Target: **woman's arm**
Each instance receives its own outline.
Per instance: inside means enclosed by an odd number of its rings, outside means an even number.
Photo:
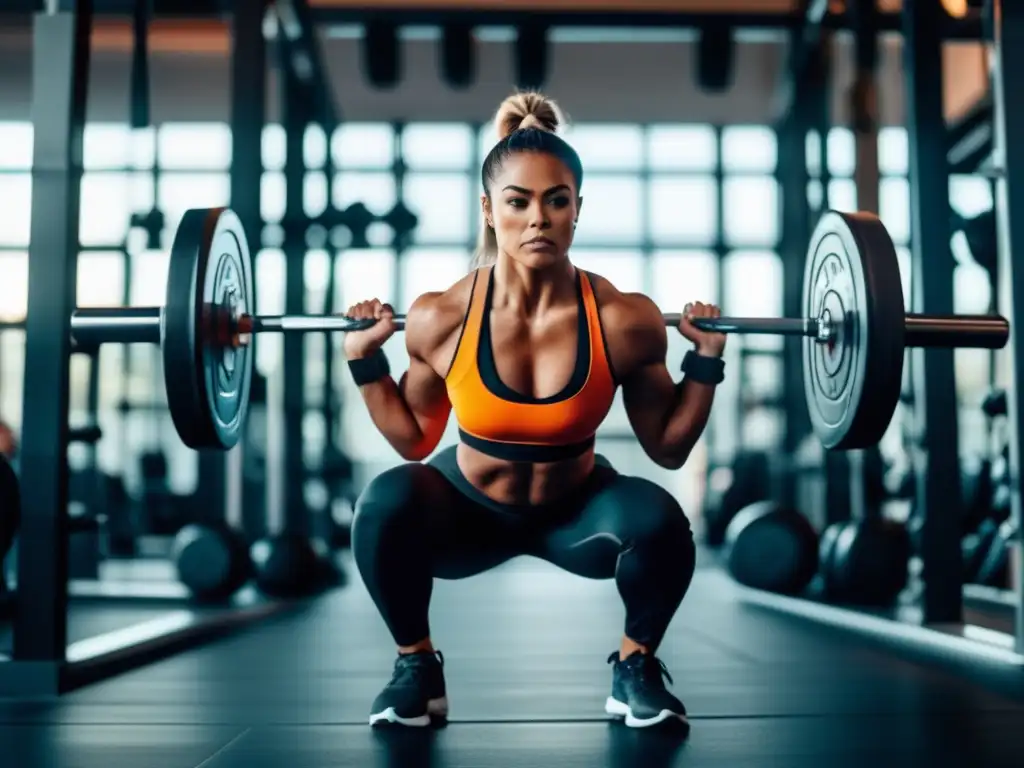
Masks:
[[[438,444],[445,430],[451,408],[443,378],[436,371],[430,362],[455,328],[446,328],[445,313],[438,305],[440,294],[430,293],[419,297],[407,313],[405,336],[411,365],[397,383],[390,375],[359,387],[374,424],[404,460],[419,461],[430,455]]]
[[[624,403],[629,421],[645,453],[660,466],[673,469],[682,467],[706,427],[714,399],[715,385],[700,383],[686,376],[677,384],[667,366],[668,336],[661,311],[648,297],[636,294],[622,297],[622,307],[616,313],[618,330],[611,331],[620,338],[614,346],[620,350],[624,365],[619,367]]]

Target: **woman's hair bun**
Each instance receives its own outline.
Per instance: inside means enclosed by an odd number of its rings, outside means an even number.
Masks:
[[[520,92],[509,96],[500,105],[494,119],[495,128],[499,139],[503,139],[518,130],[532,127],[555,133],[565,122],[564,115],[556,102],[537,92]]]

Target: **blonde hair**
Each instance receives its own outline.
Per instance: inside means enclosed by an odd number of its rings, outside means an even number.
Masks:
[[[566,124],[565,115],[556,102],[535,91],[514,93],[502,101],[493,119],[498,142],[484,161],[482,176],[485,190],[491,177],[495,174],[503,161],[513,151],[507,140],[517,131],[532,129],[554,134]],[[497,259],[498,251],[495,231],[482,216],[478,240],[471,264],[471,269],[492,264]]]

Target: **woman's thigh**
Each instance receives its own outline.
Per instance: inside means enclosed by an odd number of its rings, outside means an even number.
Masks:
[[[471,498],[461,490],[439,469],[428,464],[408,463],[385,471],[368,484],[358,500],[353,525],[353,545],[359,556],[374,555],[387,558],[389,550],[399,558],[391,567],[402,568],[401,558],[409,556],[410,548],[425,548],[434,577],[449,579],[464,578],[490,569],[521,553],[525,539],[515,522]],[[376,553],[366,553],[366,546],[375,549]]]

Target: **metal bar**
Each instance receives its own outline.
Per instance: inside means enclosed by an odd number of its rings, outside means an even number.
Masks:
[[[854,183],[857,209],[878,215],[880,203],[879,116],[877,71],[879,54],[878,15],[877,0],[853,0],[847,4],[853,18],[854,46],[854,75],[847,94],[855,143]],[[846,457],[849,469],[850,513],[852,518],[860,520],[877,520],[882,516],[881,499],[883,495],[880,489],[868,487],[876,475],[868,471],[869,467],[883,464],[879,446],[874,446],[861,450],[850,451]]]
[[[770,335],[815,337],[819,335],[820,324],[818,320],[807,318],[762,318],[721,317],[717,318],[701,318],[693,321],[693,325],[702,330],[713,332],[753,335]],[[677,325],[681,319],[681,315],[676,313],[665,313],[664,318],[666,325],[671,326]]]
[[[698,29],[716,24],[724,24],[740,30],[791,30],[800,28],[803,17],[795,13],[729,13],[696,10],[674,11],[644,11],[623,6],[621,11],[595,10],[561,10],[538,3],[536,8],[507,9],[499,7],[467,9],[438,7],[424,8],[388,8],[385,13],[389,21],[398,25],[442,25],[454,22],[466,23],[472,26],[515,26],[531,21],[540,21],[553,28],[613,28]],[[331,25],[361,23],[374,12],[366,9],[324,5],[311,9],[315,23]],[[983,26],[978,14],[970,14],[964,19],[947,19],[942,28],[946,39],[976,42],[982,37]],[[848,13],[830,13],[823,18],[821,25],[826,30],[849,30],[853,21]],[[892,32],[900,31],[900,13],[896,11],[879,14],[879,31]]]
[[[133,27],[133,52],[131,64],[130,113],[131,125],[133,129],[145,129],[151,125],[148,32],[152,0],[134,0]]]
[[[934,315],[953,315],[953,259],[949,258],[950,220],[947,162],[947,135],[943,108],[942,7],[931,0],[904,0],[904,61],[911,200],[913,309]],[[922,520],[919,538],[923,587],[920,600],[924,623],[957,622],[962,620],[962,565],[961,544],[962,496],[958,447],[957,393],[955,383],[953,350],[933,348],[915,351],[912,369],[915,397],[915,444],[910,447],[917,481],[916,509]]]
[[[727,333],[816,337],[819,333],[820,322],[813,319],[720,317],[696,319],[694,325],[704,330]],[[354,319],[342,316],[318,316],[285,315],[281,316],[260,316],[251,318],[251,333],[262,333],[350,332],[367,329],[375,324],[375,320]],[[667,327],[677,326],[682,319],[682,313],[663,313],[663,319]],[[394,317],[395,325],[400,330],[405,330],[406,316],[398,313]]]
[[[150,307],[129,307],[127,308],[79,308],[71,316],[71,333],[74,345],[81,347],[91,347],[109,343],[131,344],[140,343],[160,344],[161,337],[162,312],[160,308]]]
[[[308,88],[296,78],[293,71],[285,65],[281,74],[282,118],[286,136],[286,161],[284,170],[286,199],[282,250],[285,258],[285,313],[298,315],[305,311],[306,290],[304,265],[307,253],[306,231],[308,226],[304,205],[304,184],[305,178],[304,145],[305,132],[313,117]],[[285,531],[304,536],[309,534],[309,517],[302,478],[306,476],[304,453],[305,442],[303,426],[306,412],[306,368],[305,341],[301,336],[286,336],[283,341],[284,439],[282,445],[285,477],[296,481],[286,483],[283,502]]]
[[[807,80],[817,76],[813,64],[819,50],[823,43],[824,21],[830,17],[828,0],[803,0],[798,11],[798,21],[790,41],[787,69],[775,95],[772,109],[778,120],[784,120],[796,110],[797,96],[798,92],[803,91]]]
[[[513,10],[503,9],[497,2],[491,7],[477,7],[471,10],[439,2],[431,7],[389,7],[383,12],[397,25],[441,25],[456,21],[476,26],[487,24],[512,25],[540,17],[549,24],[560,27],[649,28],[698,29],[713,23],[727,23],[738,29],[765,30],[785,30],[797,28],[802,20],[800,15],[788,12],[772,13],[737,12],[733,13],[693,10],[676,11],[638,10],[569,10],[545,7],[543,3],[537,3],[536,7]],[[154,0],[152,18],[220,18],[233,12],[234,0]],[[357,5],[324,5],[311,9],[311,18],[315,25],[332,25],[363,22],[370,15],[381,11],[364,2]],[[983,38],[984,29],[979,12],[969,12],[965,18],[944,17],[943,30],[945,39],[975,42]],[[0,17],[22,17],[43,7],[44,0],[5,0],[0,9]],[[122,17],[131,15],[133,0],[97,0],[96,16]],[[847,12],[826,15],[821,24],[828,30],[847,30],[852,22]],[[900,31],[900,11],[889,11],[880,14],[880,30],[888,32]],[[61,0],[63,6],[70,0]]]
[[[812,227],[808,191],[810,180],[807,162],[807,139],[811,124],[811,104],[820,99],[825,84],[822,77],[805,78],[795,101],[796,109],[790,111],[777,127],[778,149],[777,177],[781,194],[781,234],[779,248],[783,271],[782,312],[784,316],[796,317],[803,313],[803,278],[807,247]],[[801,443],[812,433],[803,380],[803,365],[804,345],[800,338],[790,337],[785,340],[782,356],[781,405],[784,411],[782,448],[786,456],[796,455]],[[798,503],[799,489],[796,474],[784,471],[777,474],[777,500],[784,505],[791,506]],[[798,33],[794,30],[791,34],[791,47]],[[825,67],[817,67],[815,71],[821,74]]]
[[[1014,322],[1024,321],[1024,271],[1013,258],[1014,246],[1019,250],[1024,241],[1024,188],[1021,181],[1024,177],[1024,100],[1019,99],[1016,81],[1024,64],[1024,6],[1019,2],[997,0],[993,9],[997,25],[994,55],[991,59],[992,88],[995,102],[995,157],[997,165],[1008,172],[996,181],[995,211],[998,230],[999,306]],[[1011,543],[1011,581],[1016,594],[1016,614],[1015,641],[1017,653],[1024,653],[1024,563],[1020,534],[1024,510],[1020,491],[1021,455],[1021,439],[1024,434],[1024,388],[1018,383],[1024,381],[1024,335],[1016,333],[999,376],[1008,392],[1008,438],[1012,487],[1017,490],[1012,495],[1012,517],[1017,523],[1018,534]],[[1015,183],[1012,188],[1007,181],[1011,174]]]
[[[68,548],[67,533],[68,469],[65,449],[69,427],[70,315],[75,307],[82,164],[82,137],[85,122],[92,18],[92,0],[79,0],[74,12],[38,14],[34,19],[32,116],[34,128],[33,179],[24,388],[21,479],[23,517],[19,539],[17,617],[14,626],[14,662],[34,662],[36,693],[56,693],[58,666],[64,662],[67,643],[67,608]],[[13,668],[10,682],[0,675],[0,691],[21,674]]]
[[[262,138],[267,106],[267,43],[264,36],[265,0],[236,0],[232,22],[232,57],[231,126],[232,132],[231,207],[239,217],[254,254],[258,252],[262,239],[261,195],[262,187]],[[243,480],[239,493],[242,499],[240,512],[241,527],[249,541],[255,541],[266,534],[267,507],[265,495],[258,487],[259,483],[247,483]],[[259,418],[246,422],[242,451],[256,456],[262,454],[266,436],[261,434]],[[247,457],[242,455],[243,477]],[[229,516],[234,505],[229,505]]]
[[[280,65],[287,69],[293,79],[293,84],[299,84],[307,92],[313,119],[321,125],[329,138],[338,125],[339,117],[330,78],[328,74],[312,14],[307,0],[275,0],[272,7],[277,23],[277,38]]]
[[[953,349],[960,348],[1003,349],[1009,341],[1010,325],[1006,318],[990,315],[968,315],[944,316],[908,314],[905,321],[905,344],[907,348],[942,348]]]
[[[951,174],[972,174],[977,172],[982,164],[991,157],[993,136],[993,107],[991,94],[985,93],[970,109],[967,113],[949,125],[947,129],[947,155]]]

